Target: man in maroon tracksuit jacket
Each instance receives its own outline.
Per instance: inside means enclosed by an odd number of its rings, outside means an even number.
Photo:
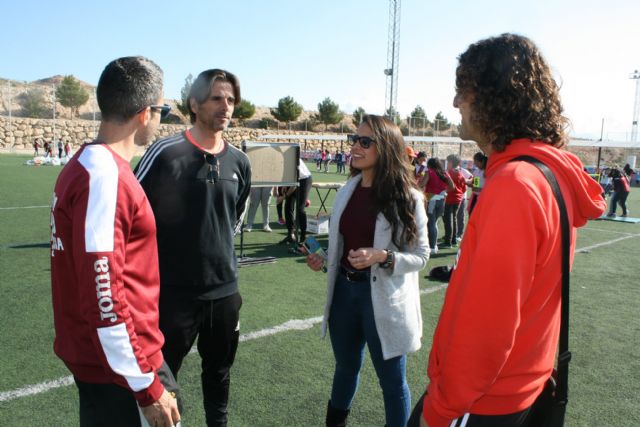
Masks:
[[[73,374],[80,395],[80,426],[141,426],[145,420],[152,426],[174,426],[180,419],[175,398],[164,388],[175,383],[161,353],[164,340],[158,324],[159,275],[155,220],[146,196],[132,172],[129,163],[139,145],[147,144],[153,136],[162,115],[168,113],[169,107],[162,105],[162,71],[154,62],[142,57],[127,57],[112,61],[102,73],[97,89],[97,99],[103,117],[97,139],[83,146],[62,171],[55,186],[51,210],[51,269],[53,310],[56,336],[53,349]]]

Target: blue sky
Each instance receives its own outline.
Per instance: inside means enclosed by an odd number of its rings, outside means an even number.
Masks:
[[[95,85],[104,66],[115,57],[141,54],[154,60],[165,70],[165,97],[178,98],[186,76],[210,68],[225,68],[239,75],[243,97],[258,105],[274,106],[281,97],[291,95],[307,109],[314,109],[326,96],[339,103],[342,110],[350,113],[359,106],[372,113],[383,113],[384,106],[388,24],[388,0],[258,0],[169,2],[161,0],[65,1],[24,0],[2,2],[0,33],[0,77],[27,81],[68,73]],[[636,83],[628,78],[635,69],[640,69],[640,0],[541,0],[537,1],[497,0],[454,0],[448,1],[402,0],[398,96],[398,109],[404,117],[419,103],[431,119],[440,109],[452,122],[459,122],[459,115],[452,105],[456,57],[473,41],[505,32],[516,32],[530,37],[540,46],[561,84],[565,111],[573,123],[573,135],[599,137],[602,117],[605,119],[605,139],[629,139]]]

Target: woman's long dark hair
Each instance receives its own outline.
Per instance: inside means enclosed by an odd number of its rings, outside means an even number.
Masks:
[[[430,158],[427,162],[427,166],[430,170],[431,168],[441,180],[446,183],[447,182],[446,175],[446,174],[442,165],[442,164],[438,158],[434,157],[435,158]]]
[[[374,205],[375,210],[382,213],[392,227],[392,241],[399,248],[403,247],[402,242],[410,245],[417,240],[418,232],[414,213],[416,205],[411,189],[416,188],[416,184],[412,169],[406,157],[404,140],[399,127],[384,117],[373,115],[364,115],[361,123],[369,126],[372,131],[378,154],[378,159],[372,184]],[[359,174],[361,170],[351,168],[351,176]],[[401,224],[403,228],[403,233],[399,242],[398,230]]]
[[[484,171],[486,168],[488,157],[481,152],[476,152],[474,155],[473,160],[480,163],[479,169]]]

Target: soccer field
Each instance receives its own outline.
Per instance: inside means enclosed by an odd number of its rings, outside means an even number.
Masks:
[[[232,372],[230,426],[322,426],[333,373],[333,358],[329,341],[319,339],[319,326],[325,298],[325,276],[308,269],[302,257],[289,252],[287,247],[277,244],[285,235],[285,229],[276,223],[275,206],[271,205],[271,233],[262,232],[259,211],[252,232],[244,235],[245,256],[277,256],[277,263],[241,268],[239,283],[244,302],[241,313],[241,342]],[[77,392],[67,369],[53,353],[53,330],[49,272],[49,207],[53,186],[61,167],[28,167],[23,165],[29,156],[0,155],[0,381],[0,426],[78,426]],[[570,368],[570,402],[566,426],[640,426],[640,323],[637,318],[640,311],[640,225],[608,221],[592,221],[579,231],[571,284],[570,350],[574,353]],[[452,264],[456,250],[450,249],[433,256],[421,275],[422,307],[424,321],[423,348],[408,357],[408,376],[414,402],[426,386],[426,365],[433,332],[443,300],[445,285],[425,279],[428,269],[438,265]],[[384,411],[381,394],[371,362],[367,358],[349,421],[350,426],[384,426]],[[204,426],[204,416],[201,402],[199,357],[192,353],[185,362],[178,378],[186,400],[182,426]],[[628,203],[632,215],[640,215],[640,189],[633,187]],[[314,181],[344,181],[344,176],[314,172]],[[309,214],[314,215],[320,206],[316,191],[312,189]],[[331,205],[334,193],[326,201]]]

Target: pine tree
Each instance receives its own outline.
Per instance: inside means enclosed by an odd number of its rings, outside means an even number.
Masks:
[[[242,99],[240,103],[235,107],[233,114],[233,118],[237,118],[241,125],[245,120],[250,118],[254,115],[256,110],[255,105],[248,101],[249,100]]]
[[[364,109],[365,108],[359,107],[353,112],[352,116],[352,120],[353,124],[357,127],[361,124],[362,120],[362,119],[366,113]]]
[[[302,106],[295,101],[290,95],[286,97],[282,98],[278,101],[278,107],[274,109],[271,109],[271,115],[279,121],[287,123],[294,121],[299,117],[303,110]]]
[[[45,104],[44,93],[42,89],[35,88],[29,90],[20,96],[19,101],[22,108],[22,114],[27,117],[40,118],[44,117],[47,110]]]
[[[337,124],[343,119],[344,115],[339,109],[339,105],[327,97],[322,102],[318,104],[318,113],[316,117],[319,121],[325,124],[325,131],[329,124]]]
[[[79,108],[87,102],[89,98],[89,94],[75,77],[71,75],[67,75],[63,79],[60,85],[56,90],[56,97],[58,102],[65,107],[71,108],[72,113],[72,117],[77,117],[79,114]]]
[[[185,83],[181,91],[181,101],[176,104],[179,111],[185,116],[189,119],[188,98],[189,94],[193,81],[193,77],[190,73],[185,79]]]

